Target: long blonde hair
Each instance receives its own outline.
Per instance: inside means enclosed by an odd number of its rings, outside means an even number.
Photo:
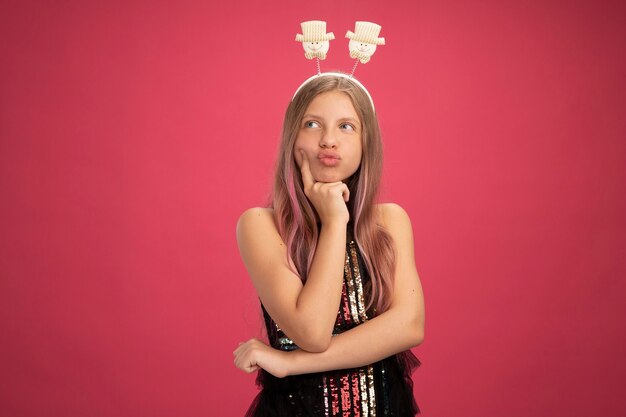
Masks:
[[[362,88],[348,79],[335,76],[321,76],[309,82],[300,89],[287,108],[284,120],[271,204],[277,223],[279,233],[286,244],[291,268],[305,281],[311,266],[319,235],[318,216],[304,193],[301,174],[294,157],[294,146],[304,114],[312,100],[321,93],[332,91],[341,91],[350,98],[362,124],[362,144],[363,150],[361,164],[355,173],[345,181],[350,191],[350,200],[347,204],[353,229],[352,235],[361,253],[371,280],[371,290],[367,308],[374,306],[378,314],[389,308],[395,269],[395,252],[390,235],[378,224],[374,210],[382,171],[382,142],[378,122],[369,98]]]

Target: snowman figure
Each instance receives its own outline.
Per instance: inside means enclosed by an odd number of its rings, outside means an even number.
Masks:
[[[326,22],[322,21],[307,21],[301,23],[302,34],[296,34],[296,41],[302,42],[305,53],[305,57],[308,59],[316,58],[320,60],[324,60],[329,49],[329,41],[334,39],[334,34],[331,32],[326,34]]]
[[[382,26],[369,22],[356,22],[355,27],[355,32],[348,31],[345,37],[350,39],[349,45],[350,57],[358,59],[363,64],[368,62],[376,50],[377,45],[385,45],[385,39],[378,37]]]

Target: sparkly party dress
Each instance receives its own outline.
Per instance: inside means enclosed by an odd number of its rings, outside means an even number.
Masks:
[[[420,365],[420,361],[409,350],[366,366],[355,368],[277,378],[263,370],[259,371],[256,382],[261,390],[246,413],[246,417],[324,417],[329,416],[358,417],[413,417],[420,411],[413,397],[411,373]],[[373,312],[365,309],[371,285],[370,280],[355,242],[351,239],[347,244],[342,295],[333,334],[338,334],[348,330],[374,317]],[[261,304],[270,345],[274,348],[289,351],[299,348],[282,331]]]

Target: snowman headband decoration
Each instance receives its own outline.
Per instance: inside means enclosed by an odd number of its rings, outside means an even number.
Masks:
[[[326,72],[322,73],[320,69],[320,60],[325,60],[330,46],[330,41],[335,38],[332,32],[326,34],[326,22],[322,21],[307,21],[301,23],[302,34],[297,34],[295,40],[302,43],[306,59],[316,59],[317,74],[309,78],[300,85],[294,94],[294,98],[302,88],[304,86],[311,81],[322,76],[334,76],[349,79],[360,87],[367,95],[374,110],[373,101],[369,92],[358,80],[353,77],[359,62],[363,64],[369,62],[378,45],[385,45],[385,39],[378,37],[381,29],[380,25],[374,23],[357,21],[355,24],[355,32],[347,31],[345,37],[350,39],[348,47],[350,53],[350,57],[356,59],[350,75],[338,72]]]

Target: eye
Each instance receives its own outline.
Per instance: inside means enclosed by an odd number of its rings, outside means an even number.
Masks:
[[[340,123],[340,128],[344,130],[349,130],[353,131],[356,130],[354,126],[352,124],[348,123],[342,123],[341,125]]]
[[[315,121],[312,120],[304,122],[304,127],[307,128],[316,128],[320,127],[319,123]]]

